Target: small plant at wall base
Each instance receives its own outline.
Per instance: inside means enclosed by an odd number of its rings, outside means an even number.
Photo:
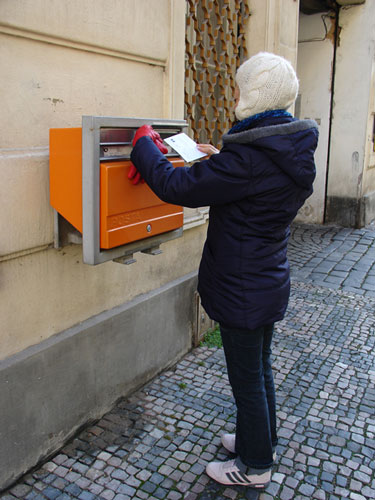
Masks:
[[[204,336],[202,341],[200,345],[212,348],[213,347],[222,348],[222,342],[220,330],[219,325],[218,325],[213,329],[209,329]]]

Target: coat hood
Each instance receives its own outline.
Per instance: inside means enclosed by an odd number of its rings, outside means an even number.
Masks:
[[[313,158],[319,136],[317,123],[313,120],[295,120],[290,122],[266,126],[262,126],[236,133],[223,135],[223,144],[248,144],[263,151],[283,172],[293,179],[294,182],[304,188],[310,188],[315,176],[315,170]]]

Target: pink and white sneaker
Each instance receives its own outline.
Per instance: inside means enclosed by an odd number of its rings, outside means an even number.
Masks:
[[[262,489],[267,487],[271,479],[271,469],[262,470],[254,469],[241,464],[237,458],[226,462],[212,462],[207,465],[206,472],[211,478],[220,483],[226,485],[236,485],[249,486],[253,488]]]

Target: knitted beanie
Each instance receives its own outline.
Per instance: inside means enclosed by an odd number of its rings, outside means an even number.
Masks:
[[[282,57],[271,53],[264,52],[260,52],[243,63],[239,68],[236,74],[236,82],[239,88],[240,93],[240,97],[238,105],[234,111],[238,120],[242,120],[250,116],[270,110],[283,109],[285,110],[293,104],[297,96],[299,86],[295,71],[290,63]]]

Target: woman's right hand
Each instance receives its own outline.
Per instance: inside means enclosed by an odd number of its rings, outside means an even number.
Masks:
[[[214,154],[218,154],[220,151],[212,145],[210,144],[197,144],[197,148],[202,152],[206,154],[209,157],[213,155]]]

